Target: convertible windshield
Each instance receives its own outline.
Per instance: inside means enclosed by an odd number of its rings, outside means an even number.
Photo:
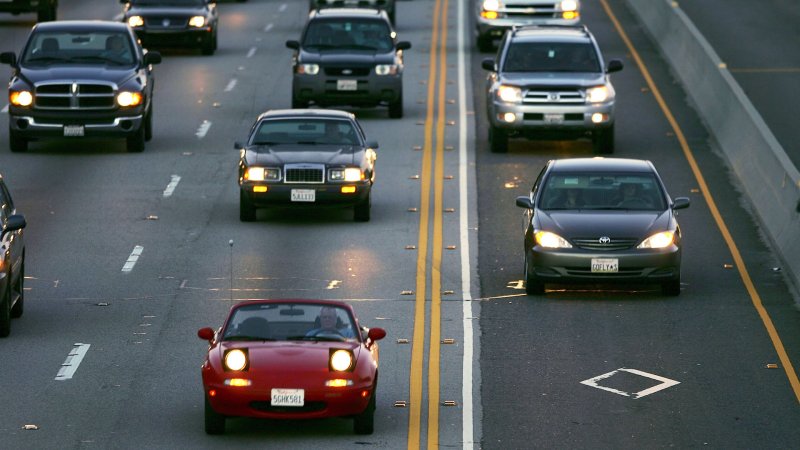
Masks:
[[[647,173],[601,173],[597,174],[581,173],[553,173],[544,182],[541,188],[542,192],[539,200],[539,208],[545,210],[613,210],[628,211],[632,210],[661,211],[666,209],[665,198],[660,185],[653,174]]]
[[[317,144],[338,145],[358,145],[360,141],[358,134],[352,123],[348,120],[326,119],[312,119],[298,118],[296,119],[277,119],[265,120],[259,123],[253,134],[251,141],[251,145],[270,145],[293,144],[313,145]]]
[[[602,71],[593,46],[588,43],[583,44],[569,43],[542,43],[520,42],[509,46],[503,70],[507,72],[587,72],[594,73]]]
[[[79,64],[99,64],[129,66],[134,64],[134,50],[130,37],[122,33],[110,31],[99,31],[95,32],[76,33],[64,32],[40,32],[33,35],[27,46],[21,62],[26,65]]]
[[[336,342],[357,340],[357,328],[349,310],[337,305],[314,303],[271,303],[243,306],[236,309],[226,325],[222,340],[231,341],[281,341]]]
[[[334,49],[339,48],[387,52],[394,48],[390,30],[384,21],[378,20],[315,20],[309,24],[303,39],[303,47],[321,50]]]

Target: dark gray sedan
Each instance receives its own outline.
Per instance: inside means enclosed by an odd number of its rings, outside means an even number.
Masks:
[[[538,177],[529,195],[516,198],[516,205],[525,208],[524,267],[526,291],[529,295],[544,294],[545,283],[571,284],[576,283],[657,283],[666,295],[680,295],[681,233],[674,211],[688,207],[690,203],[687,197],[671,198],[651,161],[608,158],[575,158],[549,161]]]
[[[354,207],[354,218],[357,222],[370,220],[371,190],[374,180],[377,142],[368,142],[360,125],[351,113],[335,110],[310,109],[306,110],[273,110],[260,115],[252,127],[246,144],[236,142],[235,147],[240,150],[239,172],[240,200],[240,221],[252,221],[256,219],[256,209],[280,206],[310,206],[327,205],[343,207]]]

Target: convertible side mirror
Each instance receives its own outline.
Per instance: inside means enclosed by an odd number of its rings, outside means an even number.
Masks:
[[[214,337],[214,331],[213,329],[209,327],[205,327],[198,330],[197,334],[200,339],[208,341],[210,343],[213,341]]]

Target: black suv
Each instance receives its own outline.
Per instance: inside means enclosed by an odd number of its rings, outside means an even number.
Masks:
[[[514,28],[505,34],[496,57],[482,61],[483,68],[489,71],[486,87],[490,147],[493,152],[506,152],[509,137],[518,136],[535,139],[550,138],[559,139],[589,137],[592,141],[596,153],[612,153],[614,146],[614,117],[615,91],[607,74],[623,69],[622,61],[610,60],[606,68],[597,41],[585,26],[542,25]]]
[[[154,82],[151,65],[161,62],[160,53],[143,51],[131,27],[123,23],[106,21],[57,21],[37,24],[33,28],[18,58],[14,52],[0,53],[0,62],[11,65],[13,70],[9,86],[9,144],[12,152],[25,152],[29,141],[42,139],[118,138],[126,138],[128,152],[140,152],[144,150],[144,143],[152,138],[153,118],[152,98]]]
[[[396,12],[396,4],[395,0],[309,0],[309,10],[340,7],[351,8],[366,8],[385,10],[392,24],[395,24]]]
[[[217,47],[218,14],[215,0],[119,0],[124,4],[123,21],[128,23],[134,30],[144,46],[152,47],[157,45],[199,48],[204,55],[212,55]]]
[[[396,42],[396,35],[385,12],[371,9],[336,8],[315,11],[310,14],[300,41],[291,40],[286,42],[287,47],[296,50],[293,60],[292,108],[304,108],[312,102],[319,106],[340,105],[367,106],[388,105],[390,118],[400,118],[403,114],[402,77],[404,68],[403,52],[412,46],[406,41]]]
[[[0,12],[9,12],[15,15],[22,13],[36,12],[38,22],[52,21],[56,19],[58,0],[0,0]]]
[[[23,235],[23,229],[26,225],[26,221],[23,215],[17,214],[10,194],[1,175],[0,178],[0,226],[2,230],[0,234],[0,259],[0,308],[0,337],[7,337],[10,333],[10,319],[19,317],[23,314],[25,249]]]

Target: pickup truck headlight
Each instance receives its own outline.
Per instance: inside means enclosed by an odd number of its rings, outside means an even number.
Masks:
[[[560,7],[561,11],[577,11],[578,8],[578,4],[576,0],[562,0],[560,3]]]
[[[194,16],[192,17],[191,17],[188,23],[190,27],[203,28],[206,24],[206,22],[205,17],[201,16]]]
[[[500,8],[500,4],[499,0],[484,0],[482,5],[482,9],[485,11],[492,11],[496,12]]]
[[[141,104],[143,98],[141,93],[136,92],[122,91],[117,96],[117,102],[119,106],[124,107],[128,107],[137,106]]]
[[[396,75],[398,70],[398,66],[394,64],[380,64],[375,66],[375,71],[376,75]]]
[[[363,180],[363,174],[360,168],[340,168],[336,169],[329,169],[329,181],[336,181],[355,182]]]
[[[9,96],[9,100],[12,105],[25,107],[30,106],[33,102],[33,95],[28,91],[12,91]]]
[[[255,181],[276,181],[280,180],[280,169],[276,168],[254,167],[249,167],[244,175],[244,180]]]
[[[589,88],[586,92],[586,101],[589,103],[601,103],[606,101],[611,98],[611,91],[606,85]]]
[[[298,64],[296,70],[298,74],[302,74],[315,75],[319,73],[319,64]]]
[[[142,16],[135,15],[128,18],[127,22],[130,27],[134,28],[140,27],[144,26],[144,20]]]
[[[515,86],[510,86],[502,85],[497,88],[497,96],[501,101],[511,103],[520,103],[522,100],[522,92],[520,88]]]

